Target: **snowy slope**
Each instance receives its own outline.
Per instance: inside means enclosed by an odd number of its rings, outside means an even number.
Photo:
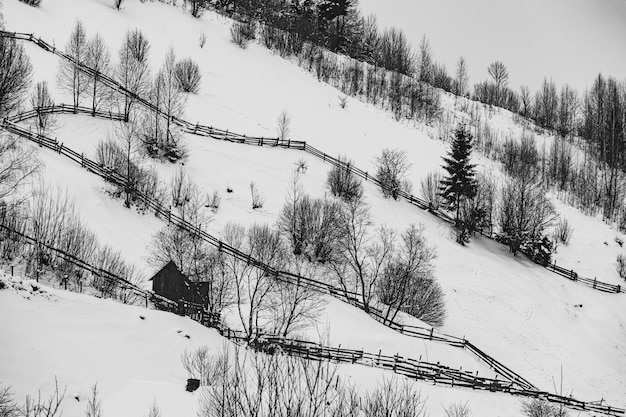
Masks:
[[[180,356],[186,348],[190,350],[200,346],[208,346],[211,352],[218,352],[228,342],[211,329],[207,329],[189,319],[166,313],[118,304],[112,301],[47,288],[33,292],[28,283],[18,284],[23,290],[10,289],[0,290],[0,326],[0,350],[5,360],[0,361],[0,379],[11,386],[17,399],[22,401],[26,395],[34,395],[39,389],[44,398],[53,391],[56,376],[61,390],[66,389],[66,397],[63,403],[63,415],[76,416],[84,413],[91,386],[96,382],[103,402],[103,416],[132,417],[147,415],[150,404],[156,400],[164,416],[196,417],[200,391],[191,394],[184,391],[187,375],[180,362]],[[492,417],[503,415],[519,416],[519,400],[506,394],[453,389],[416,382],[414,387],[427,401],[428,415],[435,417],[444,416],[443,407],[455,402],[469,402],[475,415]],[[347,383],[354,384],[362,393],[373,388],[383,380],[393,378],[393,373],[358,365],[340,365],[339,370],[341,378]],[[0,279],[9,282],[8,276],[0,275]]]
[[[349,98],[347,109],[339,109],[338,92],[257,45],[241,50],[229,43],[229,22],[209,12],[200,22],[168,6],[127,0],[123,12],[114,11],[106,1],[66,0],[65,8],[45,0],[41,9],[33,9],[13,0],[5,2],[4,10],[10,29],[36,33],[47,40],[54,39],[58,47],[63,45],[76,16],[83,20],[91,36],[97,30],[106,35],[109,46],[119,45],[126,28],[140,27],[150,37],[152,62],[157,68],[166,49],[173,44],[179,57],[193,54],[203,70],[203,86],[200,94],[189,99],[186,111],[187,119],[251,134],[275,135],[276,117],[285,108],[292,116],[292,139],[305,140],[324,151],[350,155],[362,169],[373,170],[374,158],[384,146],[407,149],[414,163],[410,174],[415,183],[430,170],[438,166],[446,148],[444,144],[370,106]],[[565,385],[580,399],[606,399],[616,405],[624,405],[626,362],[625,306],[623,296],[603,294],[567,281],[521,259],[512,258],[503,246],[480,238],[464,249],[455,244],[448,226],[404,202],[385,201],[373,186],[366,184],[366,194],[377,222],[404,229],[409,223],[424,223],[428,239],[438,246],[437,275],[447,295],[449,317],[443,330],[469,339],[543,389],[549,389],[563,365]],[[299,158],[306,158],[309,168],[303,180],[308,192],[322,196],[328,165],[296,151],[251,147],[186,136],[190,156],[185,166],[199,186],[208,192],[217,189],[223,194],[222,206],[208,229],[217,234],[226,222],[234,220],[243,223],[274,222],[283,201],[289,176]],[[68,185],[87,221],[103,240],[121,249],[129,261],[142,263],[149,239],[163,224],[151,215],[139,216],[104,195],[104,183],[44,149],[38,153],[46,165],[45,178]],[[331,300],[325,317],[320,318],[319,329],[330,327],[332,341],[347,346],[415,351],[414,357],[424,354],[477,370],[481,367],[465,354],[416,345],[414,340],[397,339],[361,314],[348,314]],[[67,145],[92,157],[96,142],[103,138],[111,123],[83,117],[63,116],[56,136]],[[605,245],[588,247],[569,255],[590,271],[612,272],[606,265],[616,255],[603,253]],[[615,232],[597,220],[572,214],[576,230],[584,230],[579,239],[613,241]],[[53,85],[57,58],[32,46],[27,46],[35,65],[36,80],[47,79]],[[248,185],[253,179],[267,199],[265,207],[259,211],[251,210]],[[175,170],[174,166],[157,164],[161,176],[167,180]],[[209,40],[203,50],[196,43],[200,32],[206,32]],[[376,337],[364,339],[361,332],[376,328]],[[163,30],[165,22],[178,28],[173,34]],[[57,90],[57,102],[70,100]],[[228,185],[236,191],[229,196],[224,191]],[[113,24],[118,30],[107,30]]]

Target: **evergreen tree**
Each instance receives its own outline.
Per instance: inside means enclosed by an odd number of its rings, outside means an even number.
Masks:
[[[448,209],[455,211],[455,227],[457,230],[457,241],[462,244],[468,241],[467,230],[460,217],[462,204],[468,199],[473,198],[476,193],[477,186],[475,178],[475,165],[470,163],[472,148],[472,136],[463,123],[457,127],[453,141],[448,156],[443,158],[445,163],[443,167],[448,173],[440,183],[439,189],[441,194]]]

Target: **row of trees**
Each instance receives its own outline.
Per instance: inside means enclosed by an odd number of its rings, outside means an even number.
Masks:
[[[163,157],[173,160],[179,159],[185,153],[180,141],[180,134],[172,123],[172,119],[182,115],[186,99],[185,93],[198,93],[201,81],[199,67],[191,59],[177,60],[174,52],[171,48],[166,55],[163,65],[153,77],[150,73],[150,64],[149,60],[150,44],[145,35],[138,28],[127,32],[118,54],[117,63],[112,62],[110,51],[99,33],[87,40],[86,30],[81,22],[77,23],[64,50],[74,61],[62,60],[58,75],[58,85],[73,95],[73,106],[79,106],[88,98],[93,113],[105,109],[119,109],[127,122],[134,118],[140,128],[136,133],[150,156]],[[90,76],[83,72],[78,63],[87,65],[100,73],[113,78],[121,84],[130,94],[120,94],[104,84],[98,75]],[[151,110],[136,106],[138,97],[147,98],[157,109]]]

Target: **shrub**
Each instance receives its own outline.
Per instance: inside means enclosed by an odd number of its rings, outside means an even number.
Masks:
[[[524,416],[529,417],[567,417],[568,414],[566,410],[561,407],[557,407],[551,404],[547,401],[538,399],[531,399],[533,400],[522,401],[522,412]]]
[[[568,245],[570,240],[573,233],[573,227],[569,223],[567,219],[561,218],[555,227],[553,236],[556,241]]]
[[[231,41],[243,49],[245,49],[251,40],[255,39],[255,35],[256,29],[254,22],[250,21],[251,22],[236,22],[232,25],[230,30],[231,36]]]
[[[198,40],[200,48],[202,48],[205,46],[207,39],[206,33],[203,32],[199,37],[199,40]]]
[[[446,315],[446,310],[445,306],[444,293],[441,287],[435,279],[431,277],[425,276],[417,280],[414,284],[406,312],[411,315],[433,326],[442,326]]]
[[[616,269],[618,273],[621,278],[626,280],[626,256],[620,254],[620,255],[617,256],[616,263]]]
[[[224,353],[215,356],[210,355],[208,347],[202,345],[190,353],[186,348],[183,354],[181,354],[181,361],[184,368],[187,371],[189,378],[199,379],[202,386],[208,386],[213,384],[219,376],[219,371],[224,365],[223,361],[227,361],[228,359]]]
[[[340,164],[336,165],[329,171],[327,179],[327,185],[332,194],[337,197],[341,198],[346,201],[354,201],[362,198],[363,194],[363,186],[361,180],[351,171],[352,163],[353,162],[341,157],[339,158]]]
[[[218,210],[221,202],[221,197],[219,192],[218,191],[214,191],[212,195],[207,194],[206,199],[206,204],[205,206],[213,209],[216,211]]]
[[[397,199],[401,191],[406,191],[403,187],[405,183],[406,177],[411,164],[408,159],[406,151],[396,149],[394,150],[386,148],[382,151],[381,155],[376,158],[377,173],[377,177],[379,181],[384,198],[391,197]]]
[[[444,409],[446,417],[471,417],[471,410],[467,402],[466,403],[462,403],[454,403]]]
[[[251,182],[250,185],[252,203],[252,207],[253,209],[262,208],[264,204],[265,200],[265,199],[256,186],[255,182]]]
[[[438,171],[430,171],[427,175],[421,182],[421,197],[429,203],[430,209],[434,210],[438,210],[442,202],[442,198],[439,189],[439,185],[443,178],[442,174]]]
[[[41,3],[42,0],[18,0],[26,4],[34,7],[38,7]]]
[[[201,80],[200,70],[198,64],[188,57],[175,65],[175,76],[180,89],[185,92],[197,94],[199,91]]]

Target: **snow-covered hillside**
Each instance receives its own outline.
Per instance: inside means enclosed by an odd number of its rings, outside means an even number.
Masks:
[[[178,57],[192,56],[199,64],[204,78],[199,95],[190,96],[184,113],[187,120],[253,135],[276,136],[276,118],[285,109],[292,117],[291,139],[304,140],[328,153],[349,156],[362,170],[374,171],[374,159],[384,147],[406,149],[412,162],[410,176],[414,184],[439,165],[448,145],[427,136],[431,129],[398,122],[383,111],[350,98],[344,110],[340,108],[338,91],[317,81],[314,77],[255,43],[243,50],[230,43],[229,20],[209,12],[200,21],[171,6],[127,0],[118,12],[105,0],[65,0],[62,5],[49,0],[36,10],[15,0],[6,0],[3,9],[9,30],[32,32],[62,48],[76,19],[82,20],[90,35],[101,32],[115,56],[125,30],[138,27],[150,38],[152,67],[159,68],[166,50],[173,45]],[[542,389],[551,391],[563,368],[563,391],[585,401],[603,398],[615,406],[626,406],[626,301],[623,294],[604,294],[564,279],[524,259],[513,257],[503,245],[477,237],[467,248],[456,244],[449,226],[404,201],[385,200],[371,183],[364,185],[375,222],[402,230],[412,223],[424,224],[427,240],[437,246],[436,275],[446,294],[448,317],[442,331],[467,338]],[[0,365],[0,379],[12,385],[19,395],[49,386],[55,373],[66,378],[84,398],[90,384],[101,380],[106,406],[117,411],[116,398],[126,404],[131,392],[146,400],[152,391],[187,404],[187,415],[195,415],[195,402],[177,392],[185,377],[177,358],[185,346],[207,343],[214,348],[222,343],[214,333],[188,320],[70,294],[53,292],[53,300],[32,297],[29,302],[12,293],[0,293],[1,317],[12,317],[0,323],[0,352],[10,352],[12,360]],[[184,168],[203,192],[219,191],[224,199],[208,230],[217,236],[228,221],[246,224],[275,223],[297,161],[303,158],[309,167],[301,181],[310,195],[323,196],[329,165],[298,151],[247,146],[185,135],[189,155]],[[139,214],[109,197],[104,182],[54,152],[31,146],[45,165],[43,175],[47,181],[67,187],[82,215],[101,240],[121,250],[126,260],[139,264],[146,277],[153,271],[146,262],[149,242],[164,223],[150,214]],[[333,344],[420,357],[490,375],[490,371],[466,352],[402,337],[370,319],[364,313],[330,299],[316,329],[309,329],[309,338],[325,332]],[[617,233],[598,219],[586,217],[570,207],[558,206],[575,228],[571,246],[559,248],[559,260],[586,276],[620,284],[612,263],[620,249],[614,241]],[[518,401],[508,396],[420,386],[432,401],[431,415],[441,415],[443,405],[467,397],[476,415],[518,415]],[[61,116],[54,135],[67,146],[93,159],[96,145],[113,127],[113,123],[85,116]],[[34,81],[46,80],[54,87],[59,58],[25,42],[34,67]],[[37,366],[28,369],[29,359],[19,352],[35,347],[39,350],[55,334],[68,334],[67,345],[62,338],[53,340],[52,355],[33,351]],[[253,180],[267,199],[262,210],[251,209],[249,185]],[[357,370],[352,378],[365,388],[381,377],[380,371]],[[90,350],[106,357],[101,341],[115,353],[109,362],[76,358]],[[162,179],[168,184],[178,166],[144,160],[156,167]],[[71,98],[55,87],[53,96],[57,102],[70,102]],[[518,130],[508,114],[500,114],[505,129]],[[197,41],[200,33],[207,33],[207,44],[201,49]],[[496,166],[493,162],[478,158],[482,166]],[[193,336],[183,339],[174,329]],[[141,404],[138,413],[147,411],[147,404]],[[146,313],[146,321],[135,316]],[[77,313],[92,310],[90,316]],[[33,372],[20,373],[22,367]]]

